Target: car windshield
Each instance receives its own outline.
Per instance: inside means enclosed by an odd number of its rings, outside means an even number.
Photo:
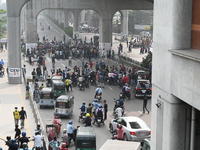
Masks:
[[[130,125],[132,129],[141,129],[140,123],[139,125],[138,122],[129,122]]]
[[[149,81],[139,81],[138,86],[136,87],[141,88],[151,88],[151,85],[147,82]]]
[[[63,85],[55,85],[54,88],[54,90],[65,90],[65,86]]]

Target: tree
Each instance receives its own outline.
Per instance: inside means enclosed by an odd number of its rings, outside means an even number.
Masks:
[[[146,67],[144,68],[149,68],[151,66],[152,62],[152,53],[153,52],[149,51],[147,56],[146,57],[145,59],[144,57],[142,63],[141,61],[141,66]]]
[[[3,33],[4,35],[7,30],[6,24],[7,20],[7,17],[5,15],[1,15],[0,18],[0,38],[4,37],[3,36]],[[0,14],[4,14],[7,12],[5,10],[1,9],[0,10]]]

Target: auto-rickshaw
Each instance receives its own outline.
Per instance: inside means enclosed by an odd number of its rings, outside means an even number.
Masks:
[[[64,95],[62,95],[58,97],[55,102],[55,106],[54,109],[55,107],[54,115],[59,116],[65,116],[71,118],[73,112],[74,102],[74,96]]]
[[[60,96],[63,95],[67,94],[66,93],[65,89],[65,85],[63,81],[59,80],[52,80],[52,86],[54,93],[54,99],[55,99]]]
[[[96,136],[94,132],[94,129],[91,127],[80,127],[77,129],[76,142],[76,150],[96,150]]]
[[[61,76],[54,76],[50,78],[50,82],[48,78],[47,80],[46,85],[48,87],[52,87],[52,84],[53,80],[58,80],[63,81],[63,77]]]
[[[39,93],[40,98],[39,103],[39,107],[41,108],[46,106],[47,107],[53,107],[54,109],[54,96],[53,89],[49,87],[44,87],[46,88],[42,88]]]

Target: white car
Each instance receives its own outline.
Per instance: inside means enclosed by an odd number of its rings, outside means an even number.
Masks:
[[[124,140],[129,141],[140,141],[140,142],[146,138],[149,138],[151,134],[151,131],[147,124],[141,119],[137,117],[121,117],[117,119],[112,119],[110,122],[109,127],[112,132],[116,127],[119,122],[124,128]]]

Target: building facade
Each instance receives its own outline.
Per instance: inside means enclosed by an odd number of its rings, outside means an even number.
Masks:
[[[200,77],[200,11],[200,0],[154,0],[154,23],[153,68],[152,81],[153,85],[152,108],[152,135],[151,139],[152,141],[151,150],[189,150],[200,149],[200,117],[198,117],[200,113],[200,83],[199,85]]]

